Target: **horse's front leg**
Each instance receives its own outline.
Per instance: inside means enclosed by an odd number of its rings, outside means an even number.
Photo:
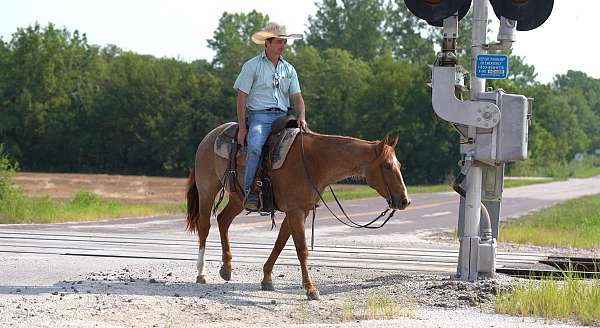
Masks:
[[[288,213],[288,223],[290,227],[301,269],[302,275],[302,282],[309,300],[319,300],[319,292],[311,280],[308,273],[308,248],[306,243],[304,226],[305,224],[305,219],[309,211],[299,211],[292,213]]]
[[[225,281],[229,281],[231,279],[232,267],[232,255],[228,233],[229,228],[233,220],[243,209],[239,201],[230,196],[230,199],[226,207],[218,214],[217,219],[220,235],[222,250],[222,265],[219,274]]]
[[[275,244],[270,255],[268,259],[265,263],[263,267],[263,279],[261,282],[261,286],[262,290],[274,290],[272,279],[272,271],[275,263],[278,257],[285,246],[290,235],[291,231],[288,222],[287,215],[282,222]]]

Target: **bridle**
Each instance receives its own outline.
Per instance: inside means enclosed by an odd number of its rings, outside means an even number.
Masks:
[[[334,213],[324,200],[322,195],[319,191],[309,173],[306,163],[304,147],[304,141],[303,137],[305,132],[301,129],[300,133],[301,143],[301,152],[303,164],[307,178],[313,189],[318,195],[321,201],[333,216],[340,222],[348,227],[357,228],[377,229],[383,227],[391,218],[395,214],[396,210],[391,208],[393,200],[391,191],[384,175],[383,169],[380,166],[380,172],[388,193],[388,197],[386,199],[389,207],[383,211],[375,218],[365,224],[359,224],[352,220],[346,213],[330,185],[329,188],[339,208],[348,222],[341,219]],[[377,226],[372,226],[378,221],[388,214],[384,221]],[[314,227],[316,205],[313,209],[313,229]],[[376,161],[379,157],[375,148]],[[391,213],[387,213],[391,210]],[[313,234],[314,236],[314,229]]]

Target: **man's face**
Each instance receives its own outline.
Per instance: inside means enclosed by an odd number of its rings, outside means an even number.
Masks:
[[[287,39],[278,38],[274,38],[269,41],[266,41],[266,51],[274,55],[280,56],[283,52],[284,51],[287,44]]]

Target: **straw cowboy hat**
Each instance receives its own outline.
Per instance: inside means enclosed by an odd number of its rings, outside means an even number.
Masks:
[[[266,39],[275,37],[285,39],[301,39],[303,38],[302,34],[287,34],[285,26],[274,22],[270,22],[260,31],[254,33],[251,37],[252,41],[257,44],[264,44]]]

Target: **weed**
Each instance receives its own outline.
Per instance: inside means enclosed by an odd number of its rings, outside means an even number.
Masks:
[[[352,321],[354,318],[354,314],[355,306],[353,302],[349,300],[347,300],[342,304],[341,313],[341,321],[344,322]]]
[[[564,281],[557,281],[553,279],[545,279],[538,282],[528,281],[517,286],[512,290],[499,293],[495,299],[495,312],[525,317],[530,316],[542,317],[546,320],[559,319],[563,320],[576,319],[585,325],[600,325],[600,280],[586,281],[565,273]]]

